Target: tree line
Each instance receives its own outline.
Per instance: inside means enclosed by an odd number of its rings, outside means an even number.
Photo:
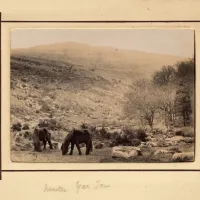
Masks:
[[[188,126],[193,125],[194,121],[194,109],[195,71],[194,59],[189,59],[184,61],[178,62],[174,65],[163,66],[160,70],[154,72],[152,76],[148,79],[141,79],[134,81],[130,88],[130,91],[125,95],[126,103],[124,109],[125,114],[130,118],[136,119],[134,118],[140,119],[141,125],[148,124],[152,130],[155,122],[155,118],[163,120],[167,128],[174,126],[179,127],[184,126]]]

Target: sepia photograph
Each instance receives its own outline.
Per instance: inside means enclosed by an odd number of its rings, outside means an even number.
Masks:
[[[160,163],[195,162],[195,156],[195,33],[193,29],[154,29],[139,29],[11,29],[10,34],[10,153],[12,162],[27,163]]]

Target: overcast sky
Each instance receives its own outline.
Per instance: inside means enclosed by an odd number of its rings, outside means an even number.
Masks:
[[[16,29],[11,31],[11,48],[25,48],[43,44],[48,44],[64,42],[75,42],[84,43],[96,46],[108,46],[115,47],[121,49],[128,49],[149,52],[155,53],[175,55],[182,56],[193,57],[194,51],[194,31],[190,29]]]

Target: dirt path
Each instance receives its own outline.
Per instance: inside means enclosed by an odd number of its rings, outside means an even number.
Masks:
[[[78,152],[75,148],[72,156],[68,155],[63,156],[60,151],[46,149],[46,150],[42,152],[26,151],[11,151],[11,160],[14,162],[21,162],[28,163],[26,162],[43,163],[69,163],[97,163],[101,162],[101,160],[110,158],[111,156],[111,148],[108,147],[101,149],[96,149],[89,155],[88,156],[84,155],[85,153],[85,148],[81,148],[83,149],[81,150],[83,155],[78,155]]]

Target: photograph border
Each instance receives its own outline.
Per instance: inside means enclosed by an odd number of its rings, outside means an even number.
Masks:
[[[55,21],[51,20],[43,21],[38,21],[27,20],[29,21],[23,20],[2,20],[2,14],[0,11],[0,62],[0,66],[2,71],[2,50],[1,45],[2,47],[1,38],[1,23],[111,23],[109,24],[116,23],[167,23],[175,23],[179,22],[194,23],[200,23],[200,20],[168,20],[170,21],[162,20],[140,20],[142,21],[136,20],[131,21],[129,20],[124,20],[126,21],[120,20],[116,20],[110,21],[112,20],[104,21],[106,20],[99,21],[93,20],[95,21],[71,21],[73,20],[68,21],[62,20],[64,21]],[[0,133],[0,180],[2,180],[2,172],[179,172],[200,172],[200,169],[139,169],[141,170],[135,169],[107,169],[81,170],[2,170],[2,147],[1,143],[2,138],[1,136],[2,130]],[[196,158],[196,46],[195,29],[194,32],[194,58],[195,66],[194,73],[195,71],[194,78],[194,107],[195,105],[194,114],[195,118],[194,122],[195,140],[194,145],[195,143],[194,152],[195,150],[194,155]],[[0,116],[0,126],[2,129],[1,122],[2,120]],[[2,95],[0,91],[0,97]],[[2,78],[1,76],[1,80],[2,82]],[[1,107],[0,110],[2,111]],[[1,102],[2,104],[2,99]]]

